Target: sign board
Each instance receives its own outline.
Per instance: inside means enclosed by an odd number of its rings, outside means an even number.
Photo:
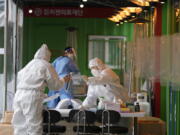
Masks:
[[[106,18],[112,16],[114,12],[114,8],[84,8],[66,7],[25,7],[24,10],[24,15],[27,17],[56,17],[73,18]]]

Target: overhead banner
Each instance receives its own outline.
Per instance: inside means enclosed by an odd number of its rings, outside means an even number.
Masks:
[[[73,18],[106,18],[112,16],[114,12],[114,9],[112,8],[81,8],[59,7],[25,7],[24,10],[24,15],[28,17],[56,17]]]

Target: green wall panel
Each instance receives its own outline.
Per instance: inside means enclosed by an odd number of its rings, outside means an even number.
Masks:
[[[36,50],[40,47],[42,43],[47,43],[49,47],[52,51],[52,60],[53,60],[57,57],[63,53],[62,51],[66,45],[67,34],[66,29],[68,27],[76,27],[77,29],[77,41],[78,47],[77,51],[78,55],[78,63],[80,70],[82,74],[89,74],[89,70],[87,69],[88,61],[87,62],[88,54],[88,35],[106,35],[123,36],[127,36],[128,41],[132,40],[133,30],[133,24],[125,24],[118,26],[117,26],[112,22],[108,21],[107,19],[89,18],[31,18],[25,17],[24,22],[24,42],[23,51],[24,49],[23,58],[23,63],[24,65],[33,58],[33,56]]]
[[[168,87],[164,86],[161,86],[161,103],[165,103],[167,103],[165,102],[169,99],[166,98],[166,93],[167,95],[166,91],[167,89],[166,88]],[[163,105],[161,104],[161,110],[160,115],[162,120],[166,121],[166,110],[167,106],[166,108],[165,104]]]
[[[180,135],[180,88],[177,88],[173,91],[172,96],[172,105],[170,105],[171,100],[170,95],[170,89],[168,85],[166,86],[161,86],[161,118],[166,121],[167,133],[167,135]],[[174,7],[175,6],[173,1],[169,0],[167,0],[162,10],[163,10],[162,19],[163,19],[162,24],[162,31],[163,35],[169,35],[174,34],[177,30],[176,31]],[[171,107],[169,106],[172,106],[172,113],[169,112],[171,112],[170,109]],[[172,116],[172,121],[171,119]]]

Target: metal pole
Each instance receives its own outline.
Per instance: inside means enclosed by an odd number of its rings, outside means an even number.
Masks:
[[[133,82],[134,78],[133,80],[134,75],[133,77],[134,69],[134,60],[133,62],[134,58],[134,45],[131,44],[130,48],[131,50],[129,51],[133,54],[129,57],[131,58],[130,61],[130,67],[131,65],[130,70],[129,83],[128,93],[129,97],[131,97],[132,89],[131,91]]]
[[[3,101],[3,115],[6,110],[7,108],[7,46],[8,42],[7,44],[8,38],[7,40],[8,35],[7,37],[8,29],[8,4],[9,0],[5,0],[4,2],[5,8],[5,15],[4,19],[5,17],[4,30],[4,86]]]
[[[15,9],[16,7],[15,12],[16,17],[15,26],[15,30],[14,34],[15,32],[14,39],[14,49],[13,47],[14,53],[14,92],[16,92],[17,78],[17,73],[18,69],[17,71],[18,67],[19,61],[17,53],[18,53],[18,44],[17,46],[18,40],[17,42],[18,38],[17,39],[18,35],[18,0],[17,1],[16,5]]]
[[[128,96],[131,97],[131,90],[132,84],[133,70],[133,59],[131,59],[131,66],[129,78],[129,85],[128,92]]]

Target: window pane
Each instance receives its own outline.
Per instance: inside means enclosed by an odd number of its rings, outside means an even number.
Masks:
[[[107,64],[112,68],[116,69],[120,69],[121,67],[121,40],[114,39],[110,39],[109,42],[109,62]]]
[[[124,63],[125,57],[124,59],[125,52],[123,53],[123,49],[125,42],[125,37],[109,36],[89,36],[90,40],[89,41],[89,60],[93,58],[97,57],[104,61],[110,68],[115,69],[122,69],[122,67],[125,68],[125,61]],[[124,50],[125,51],[125,48]]]
[[[105,52],[104,54],[105,50],[105,40],[93,40],[89,42],[91,43],[90,44],[89,48],[91,51],[91,53],[89,53],[89,60],[94,58],[97,57],[104,61],[105,59]]]

